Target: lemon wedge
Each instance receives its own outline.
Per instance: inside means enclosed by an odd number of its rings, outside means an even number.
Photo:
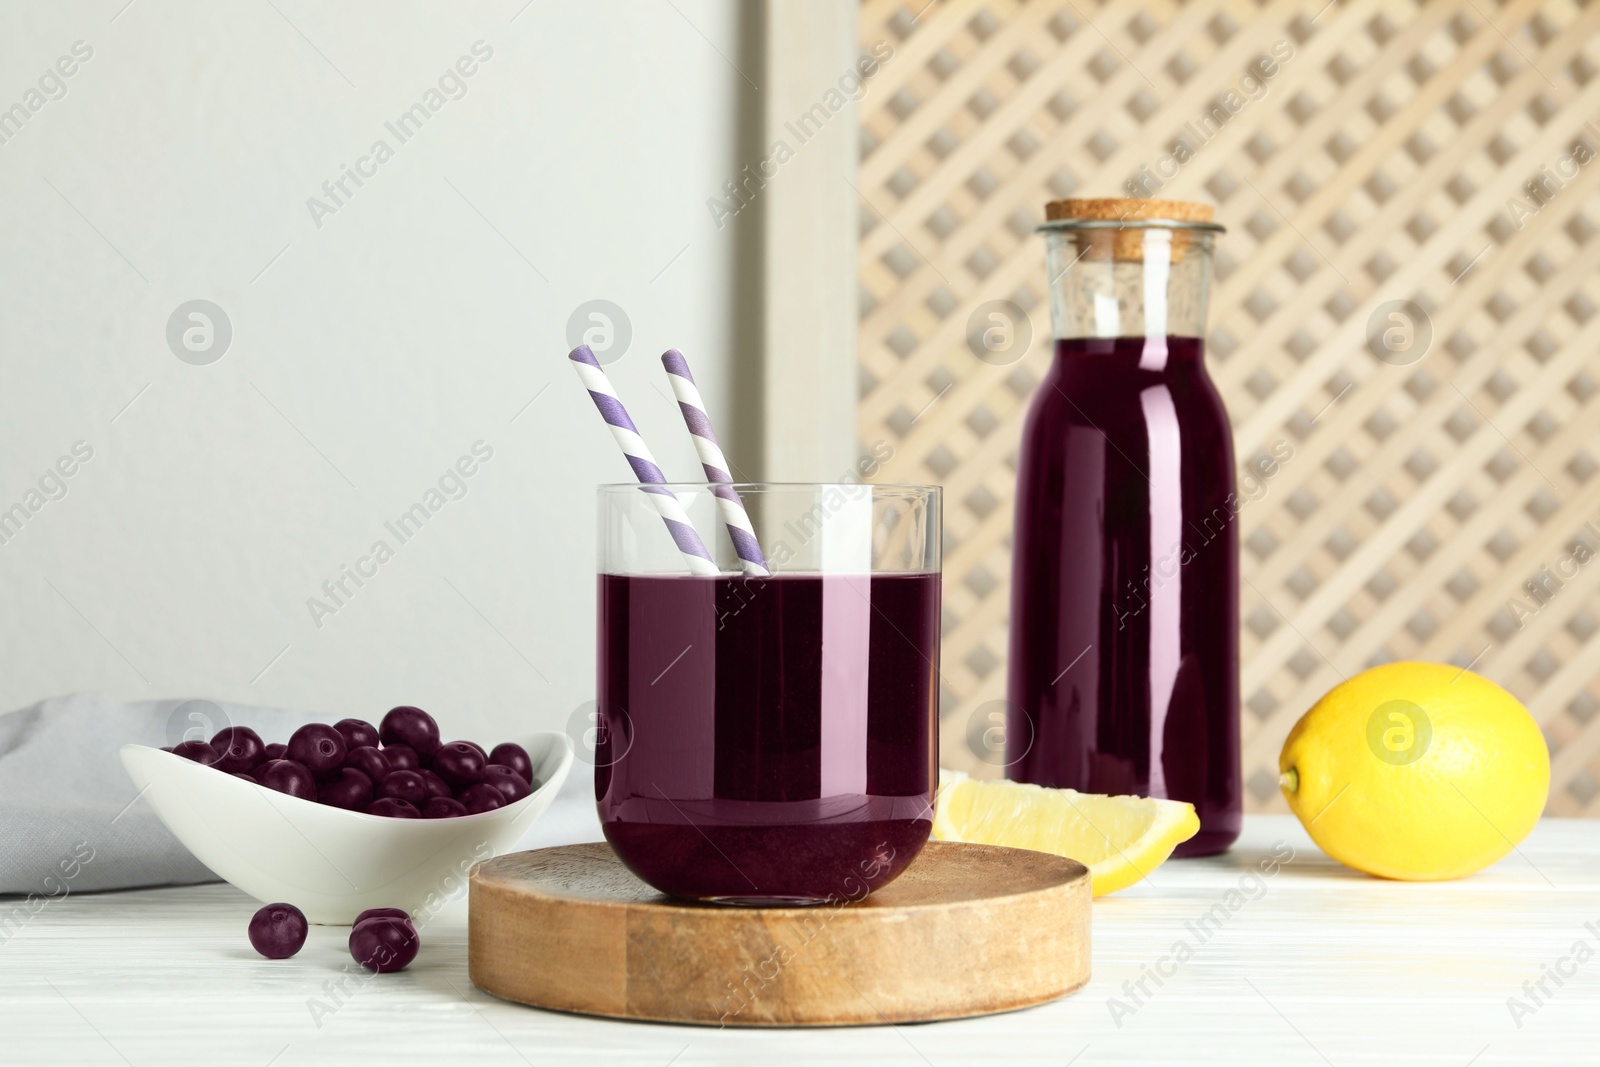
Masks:
[[[1170,856],[1177,845],[1195,835],[1201,826],[1192,804],[1153,798],[1091,794],[1008,781],[975,780],[960,772],[942,770],[931,835],[938,840],[990,844],[1042,851],[1075,859],[1089,868],[1095,898],[1139,882]]]

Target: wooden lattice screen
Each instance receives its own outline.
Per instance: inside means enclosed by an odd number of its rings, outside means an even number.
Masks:
[[[1600,7],[1558,2],[1349,2],[1292,4],[962,0],[865,0],[859,20],[863,48],[894,47],[861,101],[860,439],[894,447],[881,480],[939,482],[947,488],[942,757],[946,765],[995,774],[969,751],[969,729],[1004,688],[1015,447],[1030,393],[1050,361],[1042,240],[1032,233],[1049,198],[1123,194],[1142,167],[1173,176],[1159,196],[1213,201],[1229,231],[1220,244],[1208,342],[1211,370],[1231,410],[1240,462],[1283,441],[1294,449],[1261,498],[1242,511],[1242,682],[1246,802],[1255,810],[1281,810],[1275,759],[1289,726],[1339,676],[1388,659],[1423,658],[1470,665],[1520,696],[1543,725],[1554,755],[1550,813],[1600,815],[1600,567],[1578,543],[1600,544],[1600,218]],[[986,301],[1011,300],[1028,311],[1034,340],[1019,362],[980,361],[967,346],[969,319]],[[1368,328],[1386,301],[1415,301],[1432,324],[1409,357],[1379,361],[1368,348]],[[1240,106],[1220,132],[1180,166],[1164,163],[1178,138],[1230,90]],[[1261,88],[1245,78],[1250,64],[1292,50]]]

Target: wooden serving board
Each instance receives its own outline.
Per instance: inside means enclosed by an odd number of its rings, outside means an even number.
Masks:
[[[877,1024],[944,1019],[1010,1010],[1051,1000],[1082,987],[1090,975],[1090,876],[1081,863],[1043,853],[984,845],[932,842],[898,879],[859,903],[763,908],[700,904],[663,896],[636,878],[603,842],[515,853],[484,862],[471,875],[469,897],[469,973],[473,984],[495,996],[544,1008],[615,1017],[714,1025],[779,1026]]]

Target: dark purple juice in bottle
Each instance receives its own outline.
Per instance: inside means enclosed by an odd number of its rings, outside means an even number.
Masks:
[[[1010,643],[1008,757],[1010,775],[1022,781],[1095,793],[1152,795],[1195,804],[1203,828],[1175,854],[1200,856],[1225,850],[1239,834],[1241,810],[1237,622],[1237,509],[1231,430],[1223,404],[1204,367],[1200,339],[1175,337],[1077,337],[1057,341],[1055,363],[1037,391],[1020,448]]]
[[[936,772],[935,737],[940,579],[937,573],[878,573],[869,575],[647,576],[599,575],[599,726],[595,788],[604,832],[624,864],[658,889],[686,897],[770,902],[856,899],[894,879],[920,851],[930,832]]]
[[[1033,400],[1019,451],[1005,758],[1009,775],[1022,781],[1099,793],[1133,793],[1194,803],[1201,829],[1176,855],[1222,852],[1237,838],[1241,819],[1238,680],[1238,533],[1231,428],[1202,358],[1213,244],[1222,231],[1209,205],[1139,198],[1058,200],[1046,205],[1045,233],[1054,361]]]

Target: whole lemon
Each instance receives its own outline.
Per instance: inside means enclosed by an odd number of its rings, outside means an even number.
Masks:
[[[1288,735],[1280,756],[1281,783],[1290,806],[1317,845],[1344,864],[1380,877],[1411,880],[1451,879],[1472,873],[1506,856],[1534,827],[1547,799],[1550,775],[1549,753],[1541,731],[1525,707],[1508,692],[1483,677],[1443,663],[1399,662],[1372,668],[1334,687],[1301,718]]]

